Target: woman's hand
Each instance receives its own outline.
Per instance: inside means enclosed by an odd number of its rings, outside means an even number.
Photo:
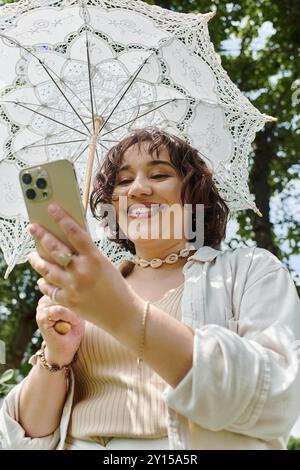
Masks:
[[[45,294],[39,301],[37,308],[36,320],[42,335],[46,343],[46,349],[45,353],[47,362],[57,364],[61,366],[70,363],[79,347],[82,338],[84,333],[84,321],[80,317],[70,310],[63,306],[54,304],[51,301]],[[70,330],[64,335],[59,334],[55,329],[55,322],[59,321],[62,320],[70,325]]]
[[[87,232],[82,229],[64,210],[57,206],[55,214],[51,212],[51,206],[49,206],[49,213],[64,232],[75,253],[70,263],[65,267],[60,265],[61,255],[70,253],[70,249],[53,235],[48,232],[42,227],[36,224],[30,226],[30,232],[33,237],[38,240],[53,262],[47,261],[39,256],[37,252],[31,253],[28,258],[34,269],[44,277],[38,280],[38,285],[41,292],[51,298],[56,287],[60,288],[55,295],[55,302],[65,307],[109,332],[113,334],[117,332],[132,334],[135,328],[139,328],[140,318],[139,316],[143,310],[144,302],[130,288],[118,270],[105,255],[100,252]]]

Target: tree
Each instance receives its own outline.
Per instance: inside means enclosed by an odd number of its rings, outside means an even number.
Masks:
[[[202,12],[216,11],[218,15],[209,22],[210,35],[216,50],[220,53],[223,65],[231,78],[260,111],[278,118],[278,122],[266,125],[265,129],[257,135],[250,158],[250,189],[255,196],[257,205],[263,215],[262,219],[251,211],[242,211],[236,216],[239,223],[238,237],[230,242],[232,247],[254,241],[257,245],[270,251],[280,258],[293,271],[291,264],[292,256],[299,254],[300,242],[300,216],[297,202],[300,196],[300,188],[297,184],[300,170],[299,154],[300,150],[300,117],[299,113],[300,93],[300,81],[297,89],[295,85],[300,78],[300,37],[299,33],[300,7],[298,0],[240,0],[233,2],[221,0],[154,0],[147,3],[183,12]],[[230,44],[224,42],[231,38]]]
[[[3,280],[5,269],[3,258],[0,263],[0,275],[1,279],[0,284],[0,314],[1,340],[5,342],[6,346],[6,360],[5,369],[16,368],[20,368],[25,352],[29,354],[37,341],[32,339],[37,329],[35,318],[35,312],[37,303],[41,295],[36,283],[39,275],[27,266],[19,265],[14,269],[7,281]],[[25,366],[24,372],[29,368]]]
[[[290,437],[288,443],[288,450],[300,450],[300,439],[298,438]]]

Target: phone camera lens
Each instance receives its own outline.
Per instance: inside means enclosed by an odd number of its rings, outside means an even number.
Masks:
[[[24,173],[22,176],[22,180],[24,184],[30,184],[32,181],[32,176],[28,173]]]
[[[47,183],[45,179],[43,178],[38,178],[36,182],[36,186],[40,189],[44,189],[47,185]]]
[[[36,197],[36,192],[32,189],[28,189],[26,192],[26,194],[27,198],[32,200],[33,199]]]

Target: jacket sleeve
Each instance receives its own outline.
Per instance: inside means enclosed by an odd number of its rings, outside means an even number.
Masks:
[[[0,448],[7,450],[60,450],[64,448],[64,444],[67,432],[68,424],[70,419],[74,390],[74,377],[72,373],[70,380],[70,385],[61,420],[60,425],[54,432],[48,436],[37,438],[31,438],[26,436],[23,428],[19,423],[19,402],[21,390],[25,379],[22,382],[12,389],[5,399],[0,410]]]
[[[164,392],[163,397],[169,407],[204,428],[214,431],[226,430],[266,440],[288,435],[300,412],[300,381],[299,364],[300,328],[300,314],[299,299],[291,276],[285,267],[273,264],[271,271],[267,260],[268,270],[258,270],[258,275],[254,281],[246,284],[241,297],[238,327],[238,334],[221,326],[210,324],[195,330],[192,368],[174,390],[169,385]]]

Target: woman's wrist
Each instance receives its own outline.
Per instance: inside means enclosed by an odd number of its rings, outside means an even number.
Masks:
[[[140,336],[145,334],[145,317],[148,311],[149,306],[144,299],[141,298],[133,292],[131,298],[124,304],[120,310],[123,313],[119,323],[115,326],[114,330],[108,331],[124,345],[133,351],[138,357],[141,353],[141,349],[143,346],[144,338]]]
[[[77,357],[77,353],[75,352],[74,354],[70,355],[59,353],[52,351],[51,350],[47,345],[45,341],[43,341],[41,348],[43,352],[44,362],[45,362],[50,365],[55,366],[56,366],[61,369],[69,367],[75,362]]]

